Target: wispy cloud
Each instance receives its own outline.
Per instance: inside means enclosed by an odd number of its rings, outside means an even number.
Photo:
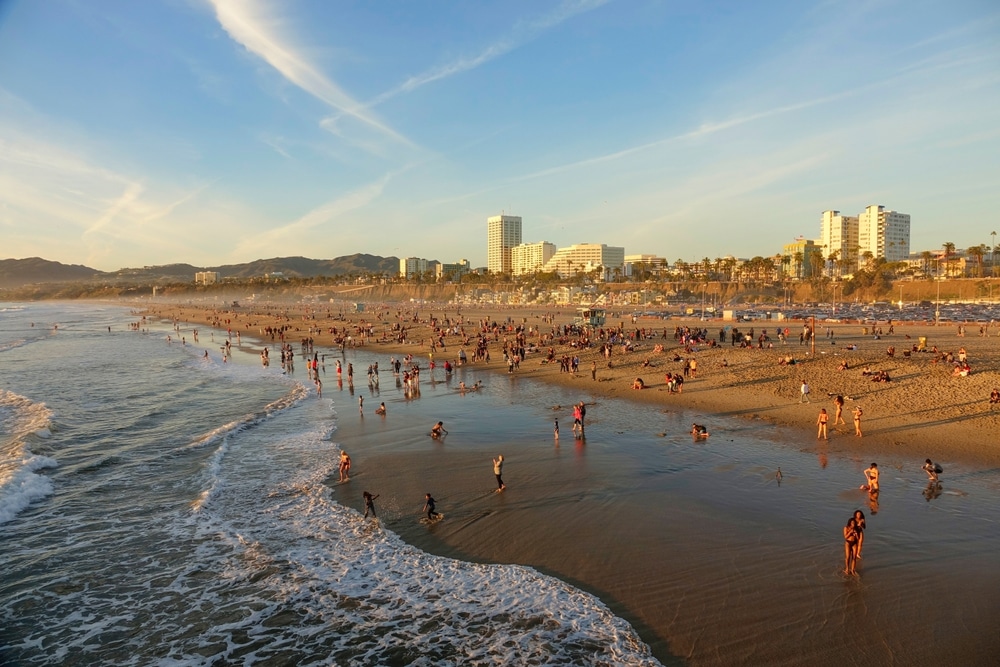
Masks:
[[[277,247],[287,238],[304,238],[317,227],[335,220],[340,216],[363,208],[378,198],[394,174],[388,173],[381,178],[344,195],[321,205],[309,211],[295,221],[245,238],[236,249],[237,256],[251,256],[255,254],[265,253]]]
[[[218,21],[231,38],[253,54],[261,58],[292,83],[337,111],[352,117],[383,135],[401,143],[412,146],[411,142],[374,116],[365,105],[361,105],[324,74],[302,54],[298,52],[294,43],[280,34],[277,28],[280,20],[268,11],[272,8],[280,6],[257,2],[253,0],[209,0],[215,10]]]
[[[403,83],[377,96],[363,105],[351,110],[344,109],[343,113],[359,112],[376,107],[385,102],[402,94],[414,91],[425,85],[472,70],[500,57],[537,38],[546,31],[578,15],[595,9],[607,4],[611,0],[566,0],[550,13],[534,19],[517,23],[508,34],[476,54],[461,57],[407,78]],[[333,126],[339,119],[339,115],[325,120]]]
[[[577,0],[570,2],[564,2],[554,11],[544,16],[517,24],[509,35],[488,46],[478,54],[458,59],[409,78],[399,86],[376,99],[377,103],[401,93],[410,92],[420,87],[476,68],[510,52],[524,44],[533,40],[546,31],[578,15],[593,10],[605,4],[610,0]]]

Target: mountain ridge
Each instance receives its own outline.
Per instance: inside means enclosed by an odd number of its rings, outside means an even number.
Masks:
[[[77,264],[70,265],[37,257],[18,259],[0,259],[0,288],[14,288],[32,284],[47,283],[136,280],[145,281],[167,280],[193,282],[195,273],[204,271],[218,272],[221,279],[229,278],[246,279],[277,272],[288,278],[306,278],[371,273],[398,273],[399,259],[395,257],[382,257],[361,252],[331,259],[312,259],[300,256],[259,259],[244,263],[202,267],[181,263],[153,266],[123,268],[110,273]]]

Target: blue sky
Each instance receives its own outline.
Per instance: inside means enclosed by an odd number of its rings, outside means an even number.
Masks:
[[[0,258],[38,257],[106,269],[184,262],[208,267],[280,256],[328,258],[359,252],[486,264],[486,217],[504,212],[524,217],[524,241],[604,243],[691,262],[705,257],[773,255],[798,235],[816,239],[823,209],[855,215],[871,203],[911,214],[913,250],[987,243],[1000,227],[1000,6],[991,1],[753,2],[628,0],[404,2],[173,0],[0,0]]]

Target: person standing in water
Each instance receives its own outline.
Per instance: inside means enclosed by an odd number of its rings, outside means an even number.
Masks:
[[[425,493],[425,502],[423,510],[427,512],[427,519],[432,521],[440,517],[441,515],[435,511],[436,503],[430,493]]]
[[[877,463],[872,462],[870,467],[863,472],[868,483],[860,488],[876,494],[879,490],[879,477],[880,473],[877,467]]]
[[[349,481],[349,473],[351,466],[351,460],[346,451],[341,451],[339,466],[340,482],[344,482]]]
[[[863,534],[865,527],[865,521],[863,512],[856,510],[845,526],[843,532],[845,543],[845,574],[852,575],[856,575],[856,567],[857,561],[860,557],[861,546],[863,542]]]
[[[369,491],[364,491],[363,495],[365,507],[364,519],[367,519],[370,510],[372,517],[378,519],[374,505],[374,500],[380,496],[378,495],[373,496]]]
[[[502,479],[502,471],[504,460],[503,454],[499,454],[497,457],[493,459],[493,467],[498,486],[497,492],[503,491],[506,487]]]

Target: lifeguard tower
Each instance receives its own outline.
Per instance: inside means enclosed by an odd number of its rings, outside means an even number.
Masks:
[[[605,309],[596,307],[582,307],[577,309],[577,316],[574,322],[579,325],[596,326],[603,326],[606,320]]]

